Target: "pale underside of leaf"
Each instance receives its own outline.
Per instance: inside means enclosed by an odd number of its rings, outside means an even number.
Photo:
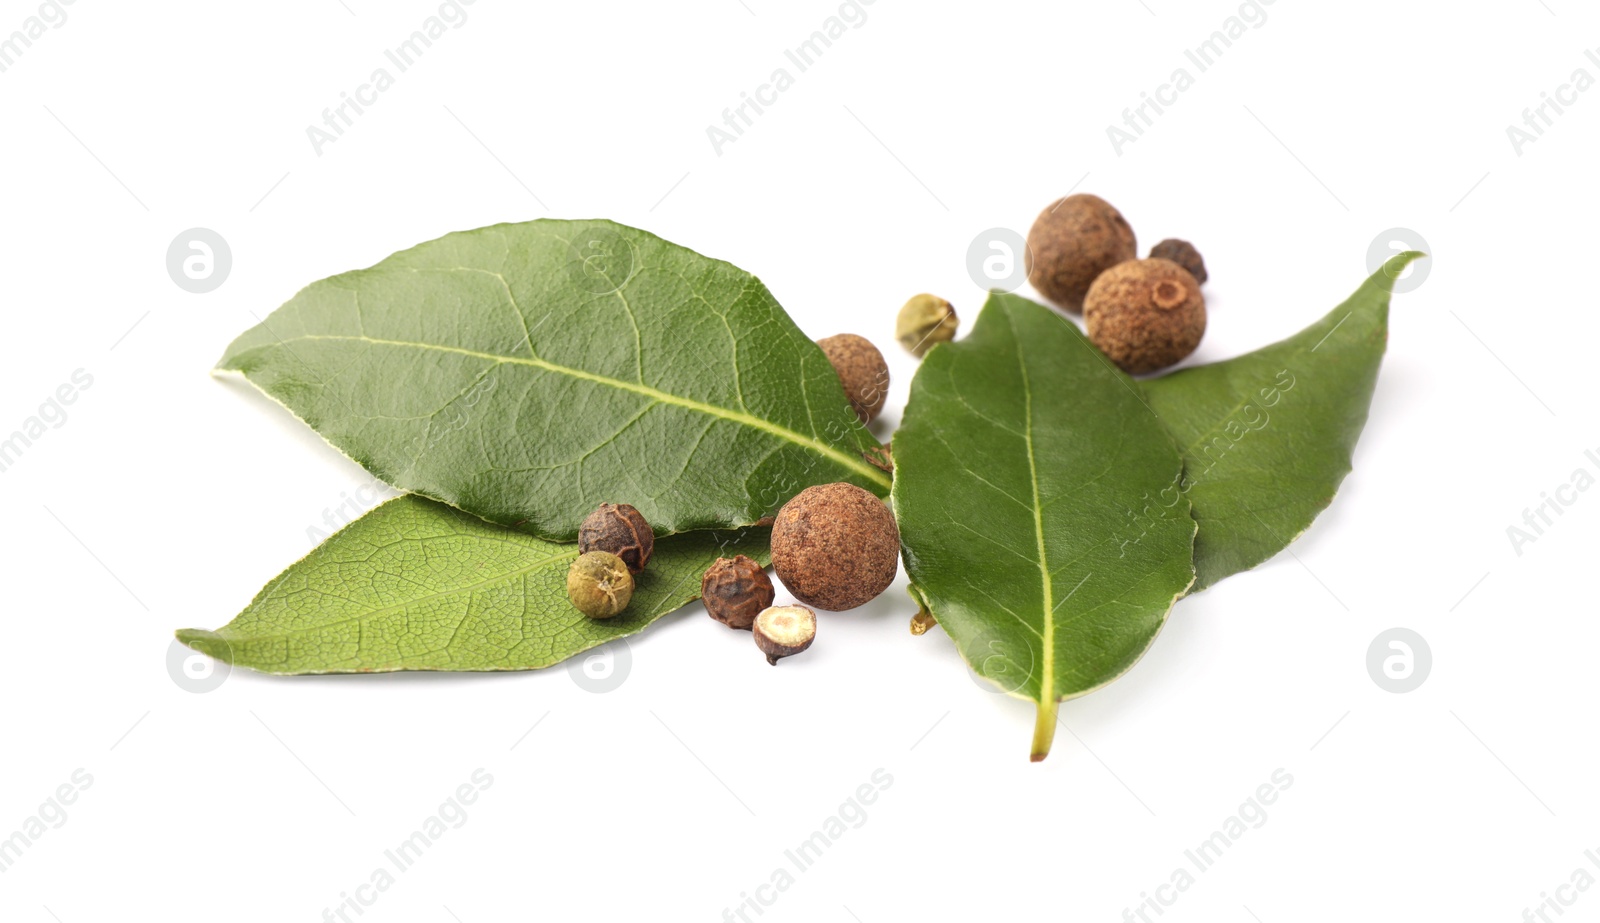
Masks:
[[[567,600],[564,579],[579,549],[494,525],[423,497],[405,496],[386,503],[352,523],[274,579],[238,617],[216,632],[188,628],[177,633],[181,641],[220,660],[272,674],[391,672],[405,670],[500,671],[544,668],[611,640],[633,634],[699,597],[701,573],[719,556],[741,554],[766,562],[767,530],[687,533],[660,538],[648,568],[637,577],[634,598],[624,614],[609,620],[588,619]]]

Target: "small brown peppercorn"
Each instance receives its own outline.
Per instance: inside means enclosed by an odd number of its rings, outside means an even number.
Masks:
[[[582,522],[579,534],[580,552],[607,551],[621,558],[632,574],[637,574],[645,568],[653,552],[654,535],[651,527],[635,507],[627,504],[604,503]]]
[[[578,610],[590,618],[603,619],[614,617],[627,608],[634,590],[634,582],[631,574],[620,557],[605,551],[592,551],[581,554],[572,564],[567,577],[568,598]]]
[[[771,537],[773,569],[791,593],[803,603],[829,611],[851,610],[880,595],[893,581],[899,568],[899,534],[893,515],[879,498],[859,487],[844,482],[810,487],[789,501],[778,513]]]
[[[1085,324],[1087,336],[1105,355],[1130,375],[1157,371],[1184,359],[1198,346],[1206,328],[1206,307],[1198,282],[1181,266],[1163,258],[1126,262],[1107,271],[1095,283],[1085,300]]]
[[[1068,311],[1079,313],[1088,290],[1099,275],[1116,264],[1138,258],[1134,232],[1119,211],[1096,195],[1076,194],[1057,201],[1038,216],[1028,234],[1026,257],[1029,281],[1040,294]]]
[[[772,583],[760,565],[747,556],[739,555],[733,558],[720,558],[704,573],[701,590],[703,603],[711,617],[734,629],[750,630],[759,612],[772,605],[775,595]]]
[[[903,347],[914,356],[921,358],[937,344],[953,340],[959,325],[959,319],[949,301],[930,294],[919,294],[907,301],[897,316],[896,337]]]
[[[838,374],[847,397],[861,422],[865,424],[870,423],[882,409],[887,397],[889,381],[888,367],[881,353],[869,340],[854,334],[840,334],[816,341]]]
[[[1203,258],[1193,245],[1187,241],[1179,239],[1166,239],[1157,244],[1150,252],[1150,258],[1166,259],[1176,263],[1189,271],[1198,283],[1204,284],[1207,280],[1208,276]]]
[[[753,627],[754,639],[757,646],[767,657],[768,663],[775,666],[778,660],[805,651],[813,642],[816,629],[816,618],[813,611],[803,606],[791,605],[768,608],[759,613]]]

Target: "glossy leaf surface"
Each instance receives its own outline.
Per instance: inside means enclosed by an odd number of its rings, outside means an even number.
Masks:
[[[808,485],[844,480],[887,495],[890,478],[866,459],[879,445],[858,422],[825,355],[792,321],[757,277],[639,230],[603,221],[542,220],[455,233],[393,255],[375,266],[315,282],[228,347],[218,369],[241,374],[386,483],[552,540],[573,541],[582,518],[603,502],[632,503],[660,534],[744,525],[758,521]]]
[[[1195,550],[1197,592],[1230,575],[1254,567],[1289,546],[1331,502],[1343,478],[1351,471],[1353,452],[1367,418],[1387,339],[1390,298],[1394,281],[1419,252],[1396,255],[1344,302],[1316,323],[1285,340],[1231,360],[1190,368],[1140,383],[1146,397],[1176,439],[1185,461],[1184,478],[1151,497],[1145,519],[1184,515],[1177,501],[1187,498],[1199,527]]]
[[[1139,525],[1131,513],[1181,474],[1181,460],[1167,432],[1125,375],[1110,365],[1069,320],[1017,295],[992,294],[969,337],[933,348],[918,371],[902,428],[895,434],[895,501],[906,566],[921,601],[956,643],[972,669],[1010,693],[1039,703],[1033,757],[1044,758],[1054,733],[1057,702],[1101,687],[1130,669],[1156,637],[1175,601],[1193,581],[1191,554],[1195,525],[1186,515]]]

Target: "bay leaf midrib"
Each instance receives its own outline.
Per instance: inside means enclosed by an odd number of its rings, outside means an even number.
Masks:
[[[675,395],[640,383],[636,384],[535,358],[507,356],[450,346],[370,337],[362,335],[303,334],[290,338],[277,340],[277,344],[313,340],[349,341],[450,353],[500,363],[518,364],[649,397],[655,400],[754,428],[798,445],[810,448],[886,488],[892,483],[886,474],[865,462],[815,439],[749,414]]]
[[[466,586],[443,590],[414,598],[408,601],[359,613],[352,616],[305,628],[291,628],[269,634],[265,633],[252,636],[250,640],[277,639],[323,631],[349,623],[365,621],[396,613],[436,600],[464,594],[471,594],[488,587],[506,583],[572,556],[572,552],[563,552],[554,556],[544,558]],[[221,636],[221,630],[211,633]],[[353,605],[359,604],[346,600]]]
[[[1031,382],[1013,318],[1008,314],[1014,339],[1017,343],[1018,365],[1022,379],[1025,416],[1024,438],[1029,465],[1032,494],[1032,511],[1042,584],[1043,609],[1041,632],[1042,647],[1041,706],[1047,707],[1054,702],[1054,659],[1055,649],[1053,580],[1048,561],[1037,461],[1033,436],[1034,421]]]

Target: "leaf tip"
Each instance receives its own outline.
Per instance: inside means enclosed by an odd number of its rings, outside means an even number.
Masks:
[[[1429,258],[1429,254],[1422,251],[1408,250],[1397,254],[1387,260],[1378,272],[1392,285],[1412,262],[1418,259]]]
[[[231,645],[211,631],[199,629],[180,629],[175,632],[175,637],[183,645],[220,661],[231,664],[233,661]]]

